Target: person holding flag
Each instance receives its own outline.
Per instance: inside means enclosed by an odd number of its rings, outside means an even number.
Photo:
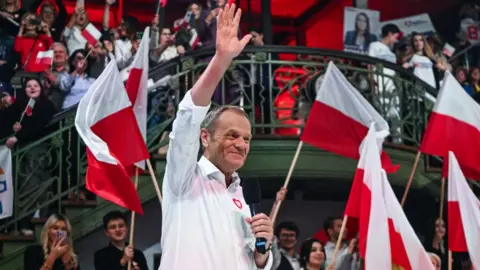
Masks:
[[[202,270],[207,269],[212,270],[235,269],[239,270],[256,269],[271,269],[273,259],[269,250],[273,237],[272,222],[266,214],[257,214],[252,217],[244,199],[239,177],[236,171],[242,167],[248,154],[251,137],[251,126],[242,107],[226,106],[215,109],[207,115],[215,88],[235,57],[238,56],[251,39],[251,35],[247,35],[240,40],[237,36],[242,10],[235,11],[235,4],[231,4],[219,12],[215,55],[197,82],[181,101],[170,137],[170,144],[167,156],[168,161],[163,182],[162,231],[161,248],[163,252],[160,270]],[[255,238],[265,238],[265,250],[255,250]],[[197,154],[200,148],[200,139],[202,144],[203,155],[197,163]]]

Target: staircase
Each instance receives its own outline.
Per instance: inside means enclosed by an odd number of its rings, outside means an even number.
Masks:
[[[405,185],[426,121],[426,115],[434,105],[427,100],[420,104],[426,92],[436,95],[432,88],[398,66],[365,56],[341,52],[300,47],[265,46],[261,47],[248,47],[243,54],[235,60],[222,80],[220,90],[224,96],[222,103],[241,105],[249,116],[252,123],[254,139],[249,158],[240,173],[245,177],[281,178],[285,176],[298,142],[298,135],[290,136],[284,134],[298,134],[308,111],[309,104],[314,100],[317,79],[323,74],[329,61],[335,62],[362,94],[376,106],[378,97],[373,90],[375,84],[370,81],[371,73],[368,65],[375,65],[378,72],[387,68],[397,71],[398,76],[392,78],[398,87],[395,94],[402,97],[402,145],[392,145],[386,148],[394,163],[402,164],[401,171],[391,178],[392,184],[398,186]],[[32,143],[13,152],[14,178],[26,182],[41,176],[43,181],[33,189],[27,189],[19,185],[15,186],[15,216],[8,223],[0,225],[0,230],[13,226],[24,217],[32,215],[38,209],[53,205],[64,212],[71,222],[74,242],[102,228],[102,216],[110,211],[123,209],[100,198],[82,203],[63,200],[67,195],[84,187],[86,163],[83,143],[77,136],[74,126],[75,108],[55,117],[50,125],[55,131]],[[148,119],[147,146],[151,152],[157,178],[161,180],[166,162],[164,156],[156,155],[157,149],[168,144],[168,137],[162,135],[172,123],[174,115],[171,108],[176,108],[183,94],[193,85],[194,81],[205,68],[207,63],[198,60],[212,56],[214,52],[209,50],[191,53],[151,69],[150,76],[156,81],[166,76],[165,84],[157,85],[150,90],[149,99],[152,109]],[[334,178],[347,185],[355,168],[356,162],[307,146],[303,150],[293,177],[330,179]],[[23,269],[23,253],[26,247],[37,241],[46,219],[32,219],[35,230],[35,237],[0,235],[3,257],[0,261],[0,269],[12,270]],[[412,188],[437,195],[440,187],[435,175],[419,169]],[[138,192],[143,203],[157,198],[151,178],[142,174],[139,178]],[[275,60],[279,54],[286,56],[283,61]],[[235,93],[234,99],[226,96],[233,89]],[[319,180],[318,185],[324,185],[326,180]],[[381,108],[377,106],[379,112],[384,113]],[[31,155],[36,162],[32,163]],[[257,82],[254,86],[251,81]]]

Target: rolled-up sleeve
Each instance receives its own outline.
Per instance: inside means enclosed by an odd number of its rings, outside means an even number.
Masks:
[[[194,174],[197,162],[197,158],[200,145],[200,132],[201,124],[209,109],[210,105],[204,107],[200,106],[196,106],[193,102],[190,91],[188,91],[183,99],[180,103],[176,118],[173,123],[173,127],[170,136],[169,149],[167,153],[167,162],[163,185],[164,191],[171,191],[175,196],[179,197],[187,193],[190,189]]]

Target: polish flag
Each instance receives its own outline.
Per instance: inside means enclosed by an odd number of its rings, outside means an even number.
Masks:
[[[51,66],[53,61],[54,51],[52,50],[47,50],[49,51],[44,51],[38,52],[36,59],[36,63],[39,64],[49,66]]]
[[[193,28],[191,30],[191,35],[192,35],[190,39],[189,44],[192,50],[195,49],[199,42],[200,41],[199,38],[197,31]]]
[[[360,158],[352,187],[345,214],[351,217],[359,218],[359,250],[361,255],[365,260],[365,270],[386,269],[391,269],[391,263],[390,240],[388,236],[389,230],[387,219],[387,213],[383,197],[380,152],[377,142],[375,128],[373,123],[369,129],[361,148]]]
[[[129,76],[126,82],[126,89],[130,101],[133,105],[133,109],[137,122],[138,126],[143,138],[143,141],[146,142],[147,118],[147,89],[148,81],[149,59],[149,36],[150,30],[148,26],[145,31],[134,59],[130,67],[130,71]],[[136,164],[140,169],[145,170],[145,161],[137,162]]]
[[[114,203],[138,213],[143,213],[139,197],[126,169],[137,162],[147,159],[149,155],[143,138],[134,115],[129,97],[120,77],[116,61],[112,59],[79,103],[75,123],[77,131],[87,147],[87,154],[88,166],[86,176],[86,185],[89,190],[101,197]]]
[[[361,155],[344,215],[349,216],[349,221],[358,221],[359,225],[358,235],[360,256],[365,259],[367,269],[391,269],[391,263],[401,266],[406,270],[420,269],[425,270],[434,269],[432,264],[427,254],[408,221],[388,181],[385,171],[381,169],[380,152],[378,145],[378,140],[375,135],[373,123],[361,147]],[[391,259],[387,267],[383,264],[378,267],[378,262],[387,257]],[[378,184],[380,188],[380,195],[377,195]],[[382,215],[385,210],[385,217]]]
[[[443,176],[446,177],[448,173],[446,172],[448,159],[448,151],[454,152],[465,176],[472,179],[480,180],[480,107],[471,96],[469,96],[453,75],[447,72],[442,86],[425,131],[420,149],[424,153],[438,156],[444,158],[444,171]]]
[[[102,35],[100,31],[91,23],[89,23],[82,32],[82,35],[87,41],[90,45],[95,46],[100,39]]]
[[[34,98],[30,98],[25,109],[24,114],[28,116],[31,116],[33,112],[33,109],[35,105],[36,101]]]
[[[405,270],[415,270],[419,269],[424,270],[435,270],[430,258],[409,222],[388,180],[386,173],[382,171],[383,190],[388,216],[388,220],[392,258],[393,264],[400,266]]]
[[[337,67],[330,61],[326,73],[316,97],[301,137],[302,141],[317,147],[333,153],[354,159],[359,159],[359,149],[362,141],[365,137],[371,124],[375,122],[376,134],[378,140],[383,141],[389,134],[389,125],[361,94],[348,81]],[[392,166],[390,159],[386,153],[382,152],[382,164],[385,170],[390,173],[398,170],[398,166]]]
[[[194,17],[193,12],[189,11],[185,14],[184,18],[176,20],[174,22],[173,30],[174,32],[178,32],[182,27],[189,28],[189,26],[193,24]]]
[[[448,198],[448,240],[449,250],[456,252],[469,252],[471,262],[474,270],[480,270],[480,202],[468,185],[467,181],[460,168],[457,160],[453,152],[449,152]]]

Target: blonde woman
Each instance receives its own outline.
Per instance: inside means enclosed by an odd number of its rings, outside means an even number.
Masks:
[[[72,235],[72,229],[68,220],[65,216],[58,214],[53,214],[48,219],[41,233],[40,244],[28,247],[24,255],[24,270],[79,270],[78,260],[73,248]]]
[[[440,72],[443,72],[448,69],[448,63],[442,58],[436,57],[433,51],[424,35],[419,33],[413,32],[411,38],[408,51],[406,56],[402,59],[403,67],[409,69],[411,68],[416,76],[424,81],[433,87],[438,89],[438,81],[441,76]]]

